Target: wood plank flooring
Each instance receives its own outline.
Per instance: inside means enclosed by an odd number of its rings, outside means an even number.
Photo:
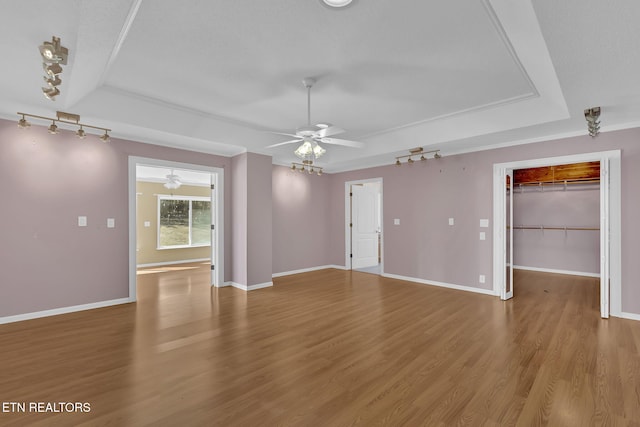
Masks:
[[[538,425],[561,426],[640,425],[640,322],[613,318],[600,320],[597,279],[516,271],[514,299],[505,303],[494,297],[410,283],[369,274],[329,269],[274,279],[274,287],[246,293],[234,288],[209,288],[206,265],[190,264],[166,268],[147,269],[139,275],[138,303],[4,325],[0,325],[0,402],[89,402],[89,413],[0,413],[0,426],[98,425],[125,426],[161,425],[282,426],[459,426]]]

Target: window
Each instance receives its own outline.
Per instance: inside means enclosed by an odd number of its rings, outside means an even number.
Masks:
[[[211,198],[187,196],[170,196],[158,195],[158,249],[207,246],[211,245]]]

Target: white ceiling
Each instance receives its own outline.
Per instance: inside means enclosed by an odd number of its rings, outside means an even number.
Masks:
[[[168,182],[167,175],[177,175],[180,183],[184,185],[203,186],[209,187],[211,184],[211,174],[190,170],[154,166],[140,165],[136,165],[136,180],[140,181],[160,183],[164,183]]]
[[[640,3],[636,0],[535,0],[455,0],[444,2],[417,0],[357,0],[345,10],[333,10],[322,5],[320,0],[234,1],[193,0],[186,3],[173,0],[50,1],[46,0],[4,2],[0,19],[0,43],[4,57],[0,117],[17,119],[16,110],[53,117],[57,109],[82,115],[83,122],[111,128],[115,137],[229,156],[248,151],[272,155],[275,163],[284,164],[294,160],[295,145],[265,148],[289,138],[264,131],[292,132],[306,122],[306,91],[300,80],[311,75],[319,80],[312,90],[312,122],[329,122],[348,131],[336,137],[364,142],[364,149],[326,146],[328,153],[317,161],[328,173],[393,162],[393,157],[417,146],[442,150],[443,155],[567,135],[586,134],[585,107],[602,106],[602,131],[637,126],[640,113],[640,49],[636,48],[640,33]],[[42,72],[38,45],[56,34],[71,54],[62,74],[61,94],[54,103],[41,96]]]

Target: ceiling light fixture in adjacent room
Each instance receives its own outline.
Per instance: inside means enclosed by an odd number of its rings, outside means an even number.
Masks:
[[[52,118],[25,113],[20,112],[16,113],[21,117],[18,122],[18,128],[25,129],[31,126],[25,117],[29,117],[51,122],[51,124],[48,128],[48,132],[51,134],[55,134],[59,133],[59,128],[56,123],[61,124],[59,123],[79,127],[75,133],[79,138],[84,139],[87,135],[84,129],[84,127],[104,131],[103,135],[99,136],[100,140],[106,142],[110,141],[110,137],[108,133],[111,129],[80,123],[80,116],[76,114],[68,113],[60,111],[56,111],[56,118]]]
[[[585,109],[584,112],[585,118],[588,124],[588,132],[591,137],[595,137],[599,134],[600,128],[600,123],[599,119],[601,111],[601,107],[592,107],[594,108]]]
[[[167,189],[169,189],[173,190],[177,189],[182,185],[180,177],[174,173],[173,169],[172,169],[170,174],[166,175],[167,181],[164,185]]]

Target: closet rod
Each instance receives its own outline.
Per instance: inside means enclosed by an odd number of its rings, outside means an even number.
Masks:
[[[556,180],[538,181],[530,182],[526,182],[514,183],[515,186],[528,186],[551,185],[561,185],[584,184],[591,184],[600,183],[600,179],[596,178],[588,178],[584,179],[578,179]]]
[[[564,227],[550,226],[552,227],[544,226],[513,226],[513,229],[521,229],[544,230],[561,230],[565,231],[570,230],[589,230],[598,231],[601,229],[597,227]],[[512,227],[507,226],[508,229]]]

